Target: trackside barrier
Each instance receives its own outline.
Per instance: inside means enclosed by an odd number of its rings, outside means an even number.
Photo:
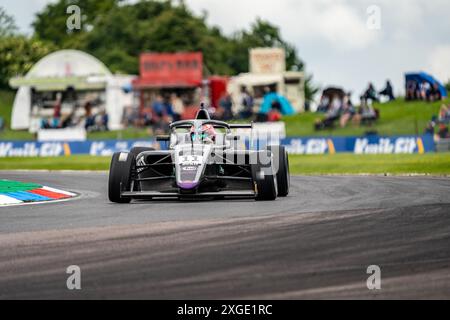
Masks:
[[[435,143],[431,135],[425,135],[423,136],[379,137],[380,136],[357,137],[335,137],[331,138],[313,137],[307,137],[289,138],[281,139],[280,143],[285,146],[290,154],[306,154],[313,155],[341,153],[368,154],[419,154],[435,152]],[[133,146],[154,147],[164,149],[165,147],[164,143],[160,144],[152,139],[147,140],[116,140],[94,141],[72,142],[46,142],[24,141],[0,141],[0,157],[51,157],[77,155],[110,156],[115,152],[130,150]],[[264,147],[264,141],[257,144],[260,148]]]

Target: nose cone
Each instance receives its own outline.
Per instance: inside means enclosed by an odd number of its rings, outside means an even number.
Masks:
[[[198,186],[198,182],[178,182],[178,187],[185,190],[190,190],[194,189]]]

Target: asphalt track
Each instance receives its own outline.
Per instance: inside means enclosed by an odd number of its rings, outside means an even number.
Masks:
[[[107,173],[0,172],[0,178],[38,183],[81,194],[77,199],[59,203],[0,208],[0,299],[225,299],[415,299],[450,299],[450,178],[441,177],[293,177],[291,196],[272,202],[256,202],[247,200],[186,202],[171,201],[139,202],[128,205],[111,205],[106,198]],[[66,267],[77,264],[81,269],[82,291],[69,291],[66,287]],[[371,264],[381,267],[382,290],[373,291],[366,289],[367,269]]]

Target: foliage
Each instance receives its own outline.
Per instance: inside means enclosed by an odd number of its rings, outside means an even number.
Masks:
[[[22,75],[29,71],[32,66],[40,59],[49,53],[54,49],[54,46],[32,38],[30,39],[24,36],[8,36],[0,39],[0,88],[7,88],[9,79],[15,76]]]
[[[37,15],[33,24],[36,38],[53,42],[57,47],[79,49],[89,52],[104,62],[113,72],[138,74],[138,54],[148,51],[157,52],[202,51],[204,55],[207,74],[232,75],[248,71],[248,50],[253,47],[283,47],[287,54],[287,68],[295,70],[304,70],[304,64],[298,55],[295,47],[283,40],[279,28],[266,21],[259,19],[254,22],[249,30],[240,31],[230,36],[224,35],[218,27],[206,25],[207,14],[196,16],[181,0],[176,4],[172,1],[141,0],[136,2],[126,2],[118,0],[60,0],[49,5]],[[66,7],[71,4],[79,5],[83,17],[81,30],[68,32],[66,26]],[[307,86],[308,98],[314,90],[309,80]]]
[[[15,34],[17,30],[17,27],[15,21],[13,17],[9,15],[3,7],[0,7],[0,38],[10,36]]]

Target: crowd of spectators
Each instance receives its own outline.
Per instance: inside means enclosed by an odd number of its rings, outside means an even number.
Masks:
[[[414,80],[411,80],[406,83],[406,91],[405,100],[410,101],[419,100],[433,102],[442,100],[442,96],[439,86],[436,82],[432,85],[426,81],[419,82]]]
[[[431,121],[428,124],[425,130],[425,133],[434,135],[437,140],[442,139],[450,139],[449,127],[450,121],[450,105],[442,104],[438,115],[432,117]]]
[[[84,105],[82,113],[79,113],[76,106],[72,107],[70,112],[63,114],[62,109],[62,100],[59,96],[53,108],[53,113],[51,117],[45,117],[41,118],[40,129],[62,129],[74,127],[84,127],[87,132],[105,131],[109,131],[108,124],[109,118],[104,107],[97,108],[93,108],[92,102],[88,101]]]
[[[325,90],[322,96],[318,107],[317,112],[325,114],[324,119],[317,119],[314,126],[316,130],[321,130],[334,128],[338,122],[340,128],[345,128],[350,122],[355,126],[367,125],[370,126],[379,119],[380,115],[379,110],[373,107],[373,102],[380,102],[380,96],[386,96],[389,101],[395,100],[393,89],[391,82],[388,80],[385,87],[382,91],[377,92],[373,84],[369,83],[368,87],[360,97],[360,104],[358,108],[354,106],[351,99],[351,93],[346,93],[339,89],[333,89]]]
[[[198,109],[198,104],[188,100],[202,100],[197,98],[189,98],[173,94],[158,94],[147,101],[139,108],[129,106],[124,109],[123,122],[124,127],[150,128],[156,134],[167,132],[171,122],[185,119],[189,119],[196,114],[190,111]],[[267,97],[276,94],[271,88],[265,87],[261,102],[257,104],[255,97],[246,87],[242,87],[238,100],[233,100],[232,96],[226,92],[222,95],[215,105],[210,104],[207,109],[212,119],[224,121],[229,121],[239,119],[243,119],[247,121],[268,122],[280,121],[282,117],[282,109],[281,102],[276,99],[270,102],[271,107],[269,111],[263,114],[258,110]]]
[[[155,133],[161,133],[167,131],[171,122],[180,120],[185,112],[185,101],[181,97],[174,93],[164,95],[160,94],[156,95],[153,99],[144,104],[143,108],[137,108],[130,106],[126,107],[124,111],[123,122],[124,127],[139,127],[137,128],[151,127]]]

